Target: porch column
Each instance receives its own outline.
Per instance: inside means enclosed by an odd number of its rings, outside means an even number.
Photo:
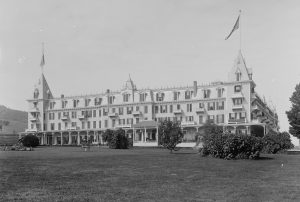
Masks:
[[[79,134],[80,132],[78,130],[77,135],[77,145],[80,145],[80,135]]]
[[[147,136],[147,131],[145,127],[144,130],[144,142],[146,142],[146,137],[147,139],[146,134]]]
[[[234,128],[234,134],[238,133],[237,132],[236,130],[237,126],[233,126]]]
[[[93,142],[96,142],[96,132],[94,130],[93,138]]]
[[[133,143],[135,140],[136,130],[133,128]]]
[[[103,142],[103,137],[101,131],[99,135],[100,137],[99,136],[100,139],[100,143],[102,146]]]
[[[246,134],[249,135],[250,135],[249,126],[246,126]]]
[[[54,145],[54,133],[52,133],[52,138],[51,145]]]
[[[72,143],[72,139],[71,132],[69,132],[68,135],[68,145],[71,145]]]
[[[90,136],[89,135],[89,131],[87,131],[86,139],[88,143]]]
[[[57,145],[57,135],[56,137],[54,133],[54,145]]]
[[[156,140],[158,143],[158,134],[159,130],[158,132],[158,127],[156,127]]]
[[[63,144],[63,136],[62,132],[60,133],[61,137],[61,147]]]

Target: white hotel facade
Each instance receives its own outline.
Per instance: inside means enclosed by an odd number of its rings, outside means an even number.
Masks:
[[[180,121],[185,137],[180,146],[195,146],[195,133],[201,132],[201,128],[208,119],[221,126],[232,133],[257,134],[263,135],[272,130],[278,131],[278,117],[274,109],[270,108],[267,104],[255,91],[256,84],[252,79],[252,70],[246,66],[242,53],[240,51],[228,76],[228,80],[223,82],[216,82],[206,85],[198,85],[195,80],[192,85],[187,87],[152,89],[138,89],[130,77],[120,91],[112,91],[108,90],[104,93],[84,96],[68,96],[54,97],[48,84],[43,74],[35,87],[32,98],[28,100],[29,107],[28,114],[28,129],[19,135],[34,134],[38,136],[42,145],[80,145],[84,139],[91,138],[93,143],[97,144],[102,143],[102,135],[106,129],[115,129],[122,128],[133,141],[133,146],[158,146],[158,122],[166,119]]]

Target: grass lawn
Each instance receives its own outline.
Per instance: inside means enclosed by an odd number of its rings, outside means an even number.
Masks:
[[[90,152],[84,152],[78,147],[40,147],[31,152],[0,151],[0,201],[136,201],[300,201],[300,155],[265,155],[263,160],[225,160],[203,157],[191,150],[182,150],[171,154],[165,149],[136,148],[127,150],[113,150],[105,148],[92,148]]]

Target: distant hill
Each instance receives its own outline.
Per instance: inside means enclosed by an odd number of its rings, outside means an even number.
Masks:
[[[2,105],[0,105],[0,120],[3,121],[8,121],[9,123],[10,124],[2,126],[2,131],[1,129],[0,134],[9,134],[21,132],[24,132],[27,127],[27,112],[23,111],[16,110],[8,108]]]

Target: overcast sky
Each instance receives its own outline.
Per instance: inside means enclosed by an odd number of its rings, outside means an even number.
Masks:
[[[288,123],[285,113],[290,107],[289,98],[294,90],[296,84],[300,82],[300,1],[254,0],[250,1],[236,0],[209,0],[205,1],[160,0],[97,0],[93,1],[57,0],[42,1],[38,0],[12,0],[8,1],[0,0],[0,104],[19,110],[27,110],[27,104],[26,99],[32,96],[33,88],[41,73],[40,65],[41,55],[41,43],[45,42],[45,75],[54,96],[67,95],[76,95],[103,92],[107,89],[120,90],[130,74],[138,88],[151,87],[191,85],[194,80],[203,83],[220,80],[226,81],[228,72],[232,67],[239,48],[239,33],[235,32],[228,41],[223,40],[231,30],[238,15],[238,10],[242,10],[241,24],[242,36],[242,51],[248,67],[253,68],[253,78],[257,85],[258,94],[265,96],[267,101],[272,100],[278,111],[281,130],[288,130]]]

